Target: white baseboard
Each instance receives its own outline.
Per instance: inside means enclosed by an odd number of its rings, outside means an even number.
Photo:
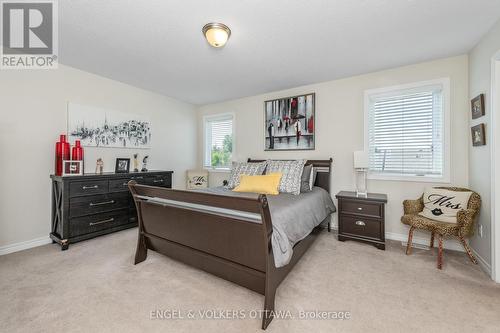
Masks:
[[[490,264],[483,258],[482,258],[473,248],[472,251],[477,260],[479,265],[484,272],[486,272],[492,279],[492,269]]]
[[[49,244],[53,241],[48,237],[42,237],[38,238],[27,241],[11,244],[3,246],[0,247],[0,255],[5,255],[11,253],[20,251],[48,244]]]
[[[449,238],[448,239],[444,238],[443,245],[444,249],[447,249],[461,252],[465,252],[463,247],[458,240],[453,239]],[[406,243],[408,239],[408,234],[403,234],[387,232],[385,234],[386,239],[390,240],[399,241]],[[421,245],[428,248],[430,241],[430,234],[428,238],[424,237],[413,237],[412,243],[416,244]],[[338,231],[338,223],[331,223],[332,230]],[[437,237],[435,240],[435,246],[437,246]]]
[[[457,239],[449,238],[443,238],[443,247],[446,249],[462,252],[466,252],[465,251],[461,243]],[[400,234],[396,233],[386,232],[386,239],[404,242],[406,244],[408,238],[408,234]],[[416,244],[423,245],[429,247],[430,241],[430,234],[429,237],[415,237],[414,235],[412,242]],[[437,247],[437,237],[435,240],[435,247]]]

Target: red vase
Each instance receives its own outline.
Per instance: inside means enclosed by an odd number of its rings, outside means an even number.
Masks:
[[[59,176],[62,175],[63,164],[63,160],[70,160],[70,146],[68,142],[66,142],[66,135],[60,135],[60,140],[56,143],[55,154],[55,174]]]
[[[56,142],[55,151],[55,175],[59,176],[62,175],[62,149],[61,142]]]
[[[75,146],[72,148],[71,159],[75,161],[82,161],[82,166],[81,164],[82,170],[84,167],[83,163],[84,155],[83,149],[81,146],[80,140],[75,140]]]
[[[70,146],[69,142],[66,141],[66,135],[61,135],[60,137],[62,148],[63,156],[63,160],[70,160],[71,156],[70,155]]]
[[[81,146],[80,140],[77,140],[75,141],[75,145],[72,149],[71,159],[77,161],[83,160],[83,149]]]

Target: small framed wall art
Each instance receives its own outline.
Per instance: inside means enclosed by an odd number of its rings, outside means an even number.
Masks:
[[[484,94],[481,94],[471,100],[471,107],[472,119],[476,119],[485,115],[485,101]]]
[[[486,145],[485,128],[484,122],[480,124],[472,127],[471,130],[472,138],[472,142],[473,146],[481,146]]]
[[[83,161],[81,160],[63,160],[62,176],[68,176],[83,175]]]
[[[129,173],[130,167],[130,159],[128,158],[117,158],[116,161],[115,169],[115,173]]]

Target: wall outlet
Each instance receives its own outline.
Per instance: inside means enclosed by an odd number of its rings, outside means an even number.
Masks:
[[[480,238],[483,238],[483,227],[480,223],[478,226],[478,233]]]

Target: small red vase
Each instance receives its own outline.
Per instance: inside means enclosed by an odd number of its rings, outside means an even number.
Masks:
[[[75,141],[75,145],[72,149],[71,159],[77,161],[83,160],[83,149],[81,146],[80,140],[77,140]]]

